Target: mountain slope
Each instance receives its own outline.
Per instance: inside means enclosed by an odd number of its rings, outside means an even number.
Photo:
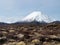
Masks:
[[[25,18],[22,19],[22,21],[29,22],[31,22],[35,20],[35,21],[42,22],[47,22],[48,23],[52,21],[48,16],[44,15],[39,11],[34,11],[36,12],[33,12],[25,17]]]

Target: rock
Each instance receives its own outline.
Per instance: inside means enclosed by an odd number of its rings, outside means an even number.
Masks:
[[[36,39],[32,40],[32,43],[40,43],[40,40]]]
[[[7,40],[7,38],[5,37],[0,37],[0,44],[2,44],[6,42]]]
[[[36,45],[33,43],[27,43],[27,45]]]
[[[7,29],[1,29],[1,31],[5,31]]]
[[[53,35],[48,36],[51,38],[57,38],[57,36]]]
[[[18,34],[17,37],[19,38],[23,38],[24,36],[24,34]]]
[[[5,37],[8,33],[6,31],[2,31],[2,33]]]
[[[43,45],[51,45],[51,43],[49,42],[43,42]]]
[[[9,43],[3,44],[4,45],[16,45],[17,42],[7,42]]]
[[[14,39],[10,39],[7,41],[11,42],[15,42],[15,40]]]
[[[26,43],[22,41],[20,42],[19,42],[15,45],[26,45]]]
[[[11,33],[15,32],[15,30],[9,30],[10,34]]]

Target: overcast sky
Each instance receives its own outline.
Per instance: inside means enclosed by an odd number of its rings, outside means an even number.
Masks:
[[[0,0],[0,21],[3,22],[11,22],[18,21],[25,16],[34,11],[41,11],[42,13],[47,15],[51,17],[57,19],[55,20],[60,20],[60,0]]]

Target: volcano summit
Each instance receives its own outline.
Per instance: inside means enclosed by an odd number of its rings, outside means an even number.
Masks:
[[[54,21],[52,20],[48,17],[48,16],[43,14],[39,11],[35,11],[33,12],[25,17],[25,18],[22,19],[22,21],[29,22],[36,21],[40,22],[44,22],[48,23]]]

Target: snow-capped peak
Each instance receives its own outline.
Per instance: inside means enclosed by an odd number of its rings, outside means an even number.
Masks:
[[[35,11],[33,12],[24,18],[23,19],[22,21],[31,22],[35,20],[35,21],[42,22],[47,22],[48,23],[52,21],[47,15],[43,15],[40,11]]]

